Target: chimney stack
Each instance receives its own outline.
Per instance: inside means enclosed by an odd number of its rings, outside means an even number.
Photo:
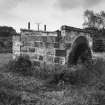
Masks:
[[[46,31],[46,25],[44,25],[44,31]]]
[[[28,30],[30,30],[30,22],[28,22]]]

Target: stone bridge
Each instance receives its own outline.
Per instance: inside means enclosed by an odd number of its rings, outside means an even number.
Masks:
[[[69,65],[73,65],[77,64],[79,60],[83,62],[87,61],[87,60],[92,58],[92,41],[93,43],[90,33],[83,29],[76,28],[67,26],[62,26],[60,30],[58,31],[48,32],[50,31],[39,31],[27,29],[21,29],[21,31],[20,35],[14,35],[13,38],[13,54],[16,58],[17,54],[18,56],[23,55],[28,55],[32,61],[37,62],[41,64],[43,63],[52,64],[59,64],[63,65],[65,64]],[[19,44],[20,42],[20,46]]]

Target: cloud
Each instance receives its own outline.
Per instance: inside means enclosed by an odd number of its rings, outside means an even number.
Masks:
[[[62,10],[68,10],[80,7],[85,8],[87,8],[95,6],[99,4],[100,2],[101,4],[103,0],[57,0],[55,4],[56,7],[61,9]]]
[[[50,29],[58,29],[55,27],[60,26],[62,26],[60,25],[65,24],[73,26],[77,26],[79,27],[82,23],[82,14],[84,10],[82,9],[85,8],[89,8],[95,6],[96,10],[99,10],[103,8],[104,11],[105,9],[104,3],[101,2],[105,0],[0,0],[0,24],[3,24],[12,25],[19,29],[21,27],[26,27],[27,25],[27,21],[31,21],[31,27],[34,27],[35,29],[35,23],[37,22],[41,22],[41,24],[47,24],[49,30],[51,26],[52,28]],[[97,4],[101,3],[101,5],[100,6]],[[54,4],[57,7],[56,9],[54,6]],[[61,9],[63,11],[58,11]],[[71,11],[65,11],[67,10],[71,10]],[[83,7],[82,8],[78,8],[81,7]],[[75,7],[77,9],[74,9]]]
[[[0,11],[5,12],[10,10],[16,7],[18,4],[19,3],[24,0],[0,0]]]
[[[19,27],[25,27],[25,23],[27,26],[26,22],[27,24],[27,21],[31,21],[31,23],[34,23],[34,25],[31,24],[31,27],[35,27],[35,24],[37,22],[41,22],[41,24],[50,24],[49,26],[54,23],[52,16],[53,8],[53,2],[55,1],[43,0],[0,0],[0,24],[7,24],[11,25],[10,24],[14,26],[15,25]]]
[[[84,2],[83,6],[87,7],[91,7],[99,4],[102,3],[103,0],[84,0]]]
[[[20,4],[22,3],[23,5],[26,4],[30,5],[30,7],[34,5],[35,6],[40,6],[41,4],[41,6],[45,4],[48,0],[0,0],[0,11],[8,11],[16,7]]]
[[[46,3],[48,0],[0,0],[0,18],[4,20],[5,19],[9,19],[7,20],[12,19],[17,17],[18,18],[24,16],[24,14],[28,15],[30,14],[27,14],[27,12],[31,14],[32,11],[33,14],[32,15],[36,13],[33,11],[37,11],[42,9],[43,10],[46,6],[47,8]]]

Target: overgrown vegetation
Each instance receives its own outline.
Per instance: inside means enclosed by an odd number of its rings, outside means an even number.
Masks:
[[[21,96],[19,96],[13,93],[14,92],[9,92],[9,90],[1,89],[0,90],[0,105],[18,105],[22,103]]]
[[[0,26],[0,53],[12,53],[12,36],[16,34],[16,30],[12,27],[4,26]]]
[[[9,62],[8,67],[7,65],[8,70],[13,72],[18,73],[24,76],[32,76],[39,79],[44,80],[47,82],[45,83],[52,84],[59,84],[60,81],[64,81],[62,82],[66,84],[76,85],[74,86],[88,85],[92,85],[92,84],[96,85],[98,80],[98,82],[101,81],[101,82],[104,81],[104,82],[100,84],[103,84],[105,82],[104,80],[105,78],[105,62],[104,60],[99,58],[95,61],[93,61],[94,63],[87,66],[83,65],[78,65],[74,67],[67,68],[65,65],[65,67],[57,65],[58,66],[53,66],[49,65],[51,66],[46,65],[43,67],[38,67],[34,66],[32,62],[30,61],[29,57],[25,56],[26,57],[20,56],[18,59],[13,61]]]
[[[29,58],[28,56],[21,56],[19,57],[18,58],[18,59],[12,61],[11,60],[7,66],[9,71],[16,72],[14,73],[19,73],[20,75],[27,76],[31,76],[32,74],[32,63]]]
[[[5,66],[8,71],[6,75],[9,73],[9,74],[14,76],[15,77],[9,76],[5,76],[5,80],[0,74],[1,79],[0,84],[5,87],[5,88],[1,88],[0,89],[0,97],[7,97],[8,99],[8,101],[4,100],[5,101],[8,103],[12,103],[13,102],[13,104],[17,101],[24,105],[30,104],[34,105],[42,105],[42,103],[48,105],[74,105],[105,105],[105,60],[99,58],[94,61],[93,64],[87,66],[83,65],[77,65],[69,68],[65,67],[58,66],[58,65],[55,67],[50,65],[50,68],[49,66],[39,67],[34,67],[32,63],[30,61],[28,57],[19,57],[19,59],[14,61],[12,61],[7,65],[9,66]],[[17,93],[21,94],[19,95],[14,94],[8,89],[11,89],[15,91],[19,91]],[[12,98],[10,97],[14,96],[16,98],[13,98],[14,101],[11,101]],[[5,91],[5,89],[6,88],[9,91]],[[16,77],[15,74],[20,74],[18,75]],[[36,85],[40,83],[42,84],[40,85]],[[39,82],[35,81],[37,80],[41,82]],[[4,72],[3,76],[5,74]],[[21,79],[18,78],[22,77],[21,78]],[[8,85],[7,83],[8,81]]]
[[[91,10],[87,10],[84,12],[84,16],[87,20],[84,21],[83,25],[86,27],[94,27],[98,29],[102,29],[105,28],[105,24],[104,20],[105,16],[105,11],[100,11],[99,13],[95,13],[95,12]]]

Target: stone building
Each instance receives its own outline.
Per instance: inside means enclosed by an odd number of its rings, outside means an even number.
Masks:
[[[25,56],[29,56],[29,57],[31,60],[32,61],[40,65],[40,64],[44,63],[49,64],[58,64],[63,65],[67,64],[68,65],[72,64],[76,64],[78,61],[81,56],[82,58],[82,55],[86,54],[85,58],[83,59],[91,58],[92,56],[92,41],[93,43],[90,33],[83,29],[76,28],[68,26],[62,26],[60,30],[54,31],[53,32],[49,31],[39,31],[28,29],[21,29],[20,32],[21,30],[20,34],[17,34],[13,36],[13,58],[16,58],[21,55]]]

